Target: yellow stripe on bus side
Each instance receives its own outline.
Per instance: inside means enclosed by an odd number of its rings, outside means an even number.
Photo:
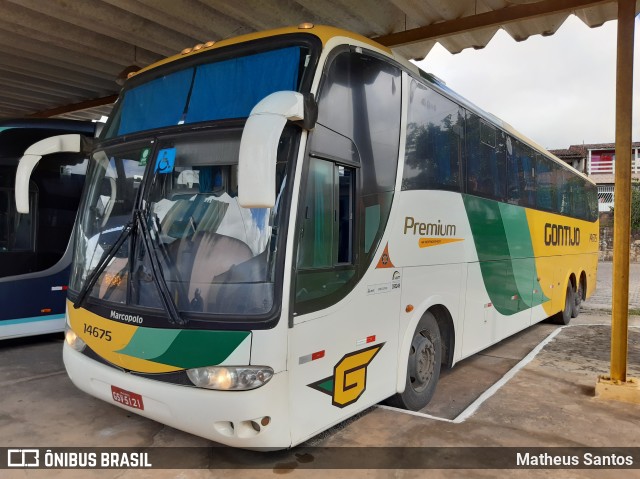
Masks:
[[[595,286],[595,273],[597,264],[599,224],[577,219],[530,209],[526,211],[539,282],[545,296],[552,300],[543,304],[546,314],[551,315],[563,309],[567,284],[572,273],[579,279],[582,272],[587,273],[587,294],[591,292]]]

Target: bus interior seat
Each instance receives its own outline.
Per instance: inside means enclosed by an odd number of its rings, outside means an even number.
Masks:
[[[182,238],[193,235],[197,232],[204,231],[212,232],[216,230],[224,217],[229,204],[221,202],[207,202],[206,200],[210,195],[201,194],[189,195],[188,194],[173,200],[175,203],[163,218],[161,224],[162,231],[167,235],[174,238]]]
[[[206,305],[215,301],[216,294],[213,281],[215,277],[226,273],[233,267],[254,258],[251,250],[245,243],[235,238],[206,231],[200,231],[169,245],[167,249],[170,259],[180,273],[182,280],[188,283],[189,287],[187,292],[190,302],[195,296],[195,292],[197,288]]]

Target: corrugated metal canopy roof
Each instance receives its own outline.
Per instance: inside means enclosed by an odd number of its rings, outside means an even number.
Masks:
[[[27,115],[54,116],[78,119],[95,119],[110,112],[109,104],[120,88],[114,79],[127,67],[133,65],[144,66],[195,44],[210,40],[217,40],[255,31],[297,24],[304,21],[335,26],[375,38],[409,58],[424,58],[437,41],[453,53],[469,48],[483,48],[501,27],[517,41],[539,34],[548,35],[555,33],[569,15],[574,14],[592,28],[617,17],[617,2],[610,0],[246,0],[235,2],[219,0],[0,0],[0,81],[3,87],[0,93],[0,118],[18,117]],[[635,3],[637,13],[640,7],[639,0]]]

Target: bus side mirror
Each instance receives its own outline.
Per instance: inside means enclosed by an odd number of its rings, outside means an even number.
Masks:
[[[30,146],[19,161],[16,172],[15,185],[15,195],[16,209],[18,213],[29,214],[29,183],[31,175],[43,155],[61,152],[81,152],[81,135],[77,134],[69,134],[50,137],[37,142]]]
[[[317,107],[312,95],[305,95],[291,91],[281,91],[270,94],[258,103],[252,110],[243,130],[239,153],[238,178],[238,201],[240,206],[247,208],[270,208],[275,205],[276,193],[276,165],[279,141],[287,121],[299,123],[302,128],[309,130],[314,127],[317,116]]]

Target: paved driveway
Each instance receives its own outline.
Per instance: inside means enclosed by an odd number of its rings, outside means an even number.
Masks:
[[[612,298],[613,263],[609,262],[600,262],[598,266],[597,283],[595,292],[584,305],[586,309],[605,310],[611,310]],[[634,263],[630,264],[629,305],[630,309],[640,309],[640,264]]]

